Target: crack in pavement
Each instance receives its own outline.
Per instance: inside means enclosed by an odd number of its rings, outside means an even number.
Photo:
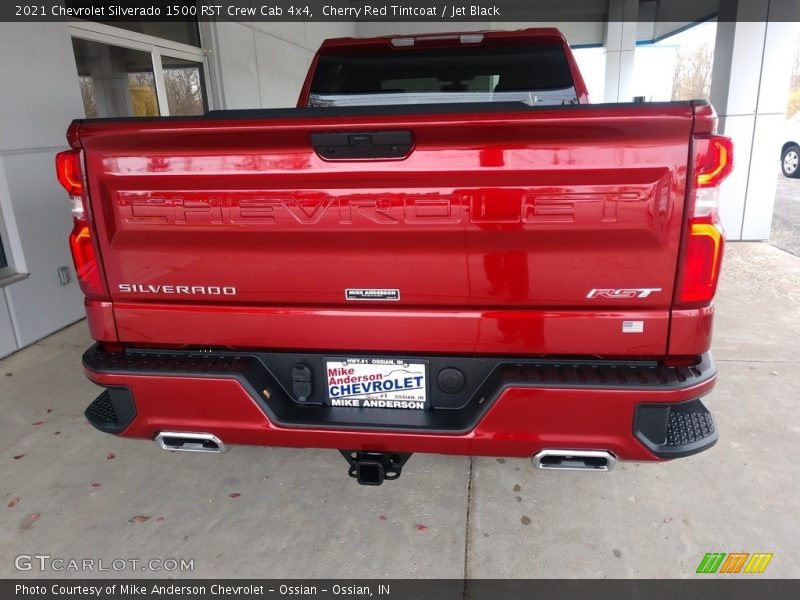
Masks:
[[[471,525],[470,521],[472,504],[473,478],[474,466],[474,457],[469,456],[469,468],[466,495],[466,512],[465,535],[464,568],[463,566],[463,578],[465,582],[462,595],[464,600],[468,599],[468,592],[466,582],[469,576],[469,558],[471,535]]]

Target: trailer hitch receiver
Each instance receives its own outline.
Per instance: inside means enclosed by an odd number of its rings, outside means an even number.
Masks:
[[[356,479],[360,485],[378,486],[382,484],[384,480],[394,480],[399,478],[404,465],[410,457],[411,453],[404,453],[373,451],[339,450],[349,463],[348,475]]]

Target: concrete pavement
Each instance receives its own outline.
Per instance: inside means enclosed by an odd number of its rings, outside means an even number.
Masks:
[[[128,569],[101,575],[196,577],[679,577],[692,576],[705,552],[774,552],[774,557],[763,577],[800,577],[800,557],[796,549],[800,533],[800,464],[794,457],[800,438],[797,403],[800,396],[800,259],[765,243],[729,244],[718,301],[714,348],[720,379],[709,400],[721,431],[721,441],[707,453],[665,464],[621,464],[611,474],[534,471],[527,460],[413,455],[401,479],[376,488],[360,487],[346,476],[346,462],[333,451],[238,447],[223,455],[168,453],[147,442],[123,440],[97,432],[85,423],[82,412],[98,391],[80,372],[80,355],[90,342],[83,321],[0,362],[0,466],[0,577],[87,576],[73,572],[17,571],[13,559],[20,554],[44,554],[66,559],[194,559],[194,571],[159,573]]]
[[[773,245],[800,257],[800,179],[788,178],[779,173],[777,183],[770,241]]]

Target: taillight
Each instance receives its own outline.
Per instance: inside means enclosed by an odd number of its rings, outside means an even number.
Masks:
[[[80,150],[75,149],[61,152],[56,155],[56,171],[58,180],[70,196],[81,196],[83,192],[83,179],[82,175]]]
[[[683,270],[680,285],[679,305],[683,308],[707,305],[713,299],[716,289],[721,263],[724,240],[722,231],[717,224],[693,223],[691,225],[684,252]]]
[[[73,228],[69,238],[70,247],[79,284],[85,296],[91,299],[107,299],[107,293],[97,257],[86,207],[86,197],[81,163],[82,157],[79,148],[66,151],[56,154],[56,171],[58,180],[70,196],[73,218]]]
[[[733,154],[732,139],[722,136],[713,135],[708,137],[695,138],[696,151],[695,156],[695,183],[697,188],[717,187],[731,172],[733,168]]]
[[[679,308],[694,308],[707,305],[713,300],[719,277],[724,245],[724,234],[719,221],[719,185],[733,170],[733,145],[729,138],[717,134],[693,138],[693,170],[691,179],[687,184],[690,188],[689,200],[690,204],[686,238],[677,290],[676,303]]]

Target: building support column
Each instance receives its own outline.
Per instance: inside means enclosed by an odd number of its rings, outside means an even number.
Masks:
[[[604,96],[604,102],[630,102],[632,98],[630,93],[633,75],[637,32],[638,0],[609,0],[608,18],[606,24],[604,47],[606,59]]]
[[[717,29],[710,99],[720,117],[719,132],[733,138],[735,167],[732,175],[722,184],[720,214],[727,238],[734,240],[761,240],[769,238],[779,165],[781,140],[789,89],[796,29],[791,21],[800,19],[800,7],[796,0],[729,0],[721,4]]]

